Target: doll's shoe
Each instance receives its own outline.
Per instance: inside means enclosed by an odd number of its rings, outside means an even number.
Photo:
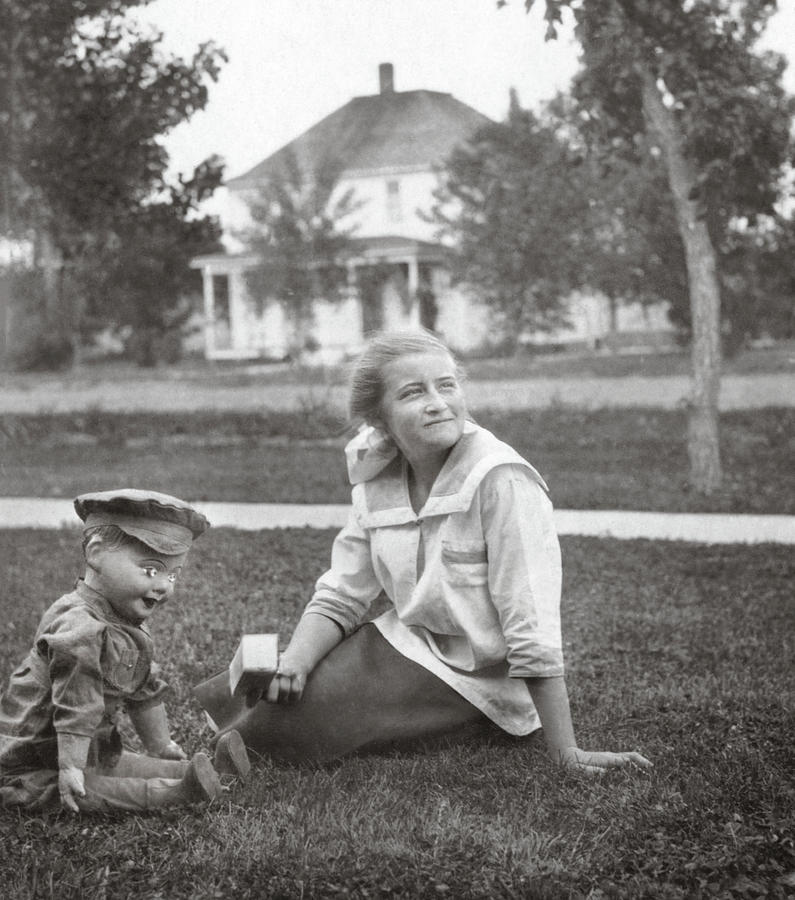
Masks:
[[[243,782],[247,780],[251,767],[243,739],[237,730],[232,730],[223,734],[218,740],[215,747],[214,762],[216,771],[221,774],[233,776]]]
[[[213,764],[206,754],[199,752],[194,755],[183,778],[182,783],[190,798],[196,802],[203,801],[208,801],[219,798],[223,793],[223,787]]]

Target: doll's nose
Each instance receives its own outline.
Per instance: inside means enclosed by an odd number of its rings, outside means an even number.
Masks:
[[[162,575],[158,577],[156,584],[153,587],[153,594],[156,595],[161,602],[167,600],[173,592],[174,588],[174,584],[167,575]]]

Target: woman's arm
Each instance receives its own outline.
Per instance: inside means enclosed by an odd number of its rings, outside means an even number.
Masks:
[[[281,656],[277,673],[270,684],[264,698],[271,702],[296,703],[302,695],[307,678],[317,664],[363,620],[371,603],[383,589],[372,567],[369,534],[359,526],[352,509],[347,524],[339,533],[333,543],[330,568],[318,579],[313,596],[298,623],[288,647]]]
[[[315,667],[344,637],[343,629],[332,619],[322,614],[309,612],[300,619],[288,646],[280,657],[277,673],[269,684],[266,699],[270,702],[281,702],[288,703],[297,702],[302,695],[308,675]]]
[[[509,674],[525,680],[542,724],[548,749],[555,762],[592,772],[633,763],[644,767],[652,764],[635,752],[612,753],[583,751],[577,747],[564,675],[559,610],[561,580],[560,553],[550,504],[542,490],[523,470],[504,467],[490,472],[483,481],[481,510],[489,557],[489,585],[508,649]]]
[[[651,767],[652,763],[640,754],[634,751],[614,752],[587,752],[577,747],[570,711],[567,689],[563,676],[525,678],[527,685],[541,722],[548,751],[554,760],[562,765],[583,770],[592,773],[597,773],[609,768],[633,764],[643,767]]]

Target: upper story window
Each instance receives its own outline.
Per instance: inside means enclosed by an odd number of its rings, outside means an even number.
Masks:
[[[386,183],[387,199],[387,217],[390,222],[399,222],[403,220],[403,215],[400,191],[400,182],[397,180],[388,180]]]

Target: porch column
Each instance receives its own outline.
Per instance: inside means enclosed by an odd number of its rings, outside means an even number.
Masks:
[[[346,303],[355,307],[356,311],[356,320],[358,324],[358,330],[355,336],[356,343],[360,344],[363,339],[364,330],[363,325],[361,297],[358,292],[356,271],[357,267],[353,261],[347,259],[346,264]]]
[[[231,349],[240,357],[250,354],[252,342],[250,332],[251,324],[248,313],[246,286],[243,271],[237,268],[227,271],[229,306],[229,318],[231,342]]]
[[[210,265],[205,265],[202,270],[204,313],[204,332],[205,358],[212,359],[215,350],[214,305],[214,293],[213,274]]]
[[[417,292],[419,284],[419,280],[418,261],[415,255],[408,259],[408,289],[411,300],[411,305],[409,315],[409,322],[412,328],[421,328],[419,304],[417,297]]]

